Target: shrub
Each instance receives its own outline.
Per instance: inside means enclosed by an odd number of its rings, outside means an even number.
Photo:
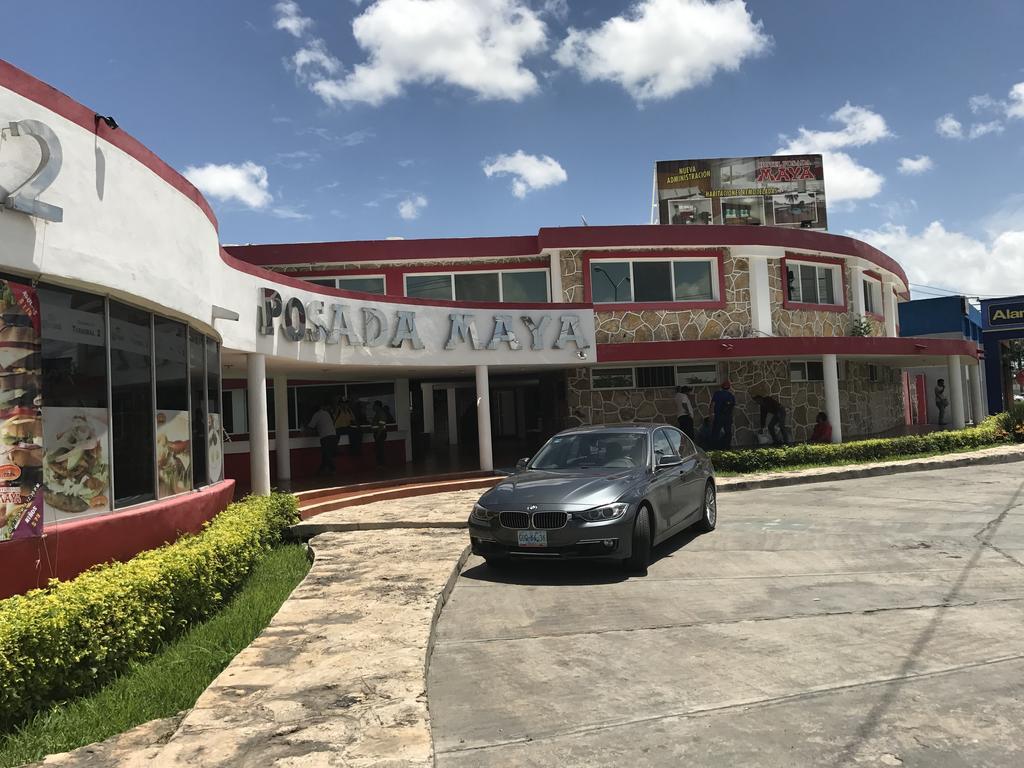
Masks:
[[[0,602],[0,731],[7,730],[29,716],[56,703],[89,693],[124,672],[133,663],[145,659],[191,624],[216,612],[240,585],[267,549],[279,542],[285,528],[298,520],[296,498],[285,493],[262,497],[250,497],[228,506],[199,533],[139,555],[126,562],[99,565],[66,582],[52,580],[48,587]]]
[[[1012,434],[1007,414],[987,418],[978,426],[960,430],[936,432],[928,434],[864,440],[838,444],[805,444],[783,447],[770,447],[746,450],[722,450],[709,452],[716,470],[743,473],[763,472],[804,465],[818,465],[825,466],[850,462],[873,461],[924,453],[945,452],[982,447],[1006,442]],[[1024,408],[1020,416],[1024,420]],[[1020,433],[1024,439],[1024,427]]]
[[[1024,442],[1024,403],[1020,402],[1014,402],[1008,410],[1008,411],[998,416],[1000,427],[1006,431],[1010,438],[1017,442]]]

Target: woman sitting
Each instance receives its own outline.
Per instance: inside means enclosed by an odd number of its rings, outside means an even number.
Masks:
[[[819,412],[816,417],[816,424],[808,442],[815,443],[832,443],[832,427],[825,412]]]

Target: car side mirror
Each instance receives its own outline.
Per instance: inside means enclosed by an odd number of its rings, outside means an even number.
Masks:
[[[516,463],[515,467],[517,471],[521,471],[527,468],[530,459],[528,458],[520,458]]]
[[[664,467],[676,466],[682,463],[682,459],[678,456],[674,455],[659,455],[657,465],[659,468]]]

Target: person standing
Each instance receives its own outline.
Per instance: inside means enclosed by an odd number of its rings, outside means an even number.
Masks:
[[[318,438],[320,443],[321,453],[320,465],[317,472],[318,475],[332,475],[336,473],[335,460],[335,453],[338,440],[334,425],[334,420],[331,414],[331,402],[328,398],[314,414],[307,426]]]
[[[728,379],[721,382],[721,388],[713,394],[711,401],[713,411],[712,442],[715,449],[730,449],[733,430],[733,419],[736,402],[735,397],[731,390],[731,383]]]
[[[772,440],[775,445],[789,445],[789,435],[786,423],[786,410],[778,400],[763,394],[757,394],[752,398],[760,407],[760,430],[767,428]]]
[[[390,415],[387,409],[379,399],[373,403],[373,410],[372,425],[376,454],[376,460],[378,468],[385,467],[386,451],[387,427],[390,420]]]
[[[354,415],[347,397],[343,396],[339,398],[334,410],[334,425],[339,442],[342,435],[348,436],[351,454],[351,429],[354,419]]]
[[[945,426],[945,413],[948,406],[949,402],[945,394],[945,381],[941,377],[937,382],[934,392],[935,405],[938,411],[938,426]]]
[[[674,395],[678,417],[678,426],[692,441],[694,438],[694,411],[692,402],[689,396],[692,391],[691,387],[687,386],[681,386],[676,388],[675,396]]]

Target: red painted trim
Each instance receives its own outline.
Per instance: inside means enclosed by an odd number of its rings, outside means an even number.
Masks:
[[[183,533],[198,533],[202,525],[224,509],[233,497],[235,480],[226,480],[209,487],[113,513],[46,526],[44,537],[14,540],[0,543],[0,599],[46,585],[49,578],[70,579],[96,564],[112,561],[125,561],[141,552],[177,540]]]
[[[242,272],[267,281],[271,287],[287,286],[292,288],[314,292],[323,296],[374,301],[383,304],[393,304],[444,307],[459,309],[483,309],[496,311],[514,309],[541,311],[567,311],[593,308],[589,303],[550,303],[464,302],[410,298],[391,295],[383,296],[312,285],[308,281],[274,272],[245,262],[230,255],[223,247],[220,251],[222,260],[230,267]]]
[[[772,358],[781,359],[827,354],[873,356],[940,356],[955,355],[977,358],[978,350],[972,342],[955,339],[884,337],[771,337],[712,340],[636,342],[628,344],[597,344],[597,359],[599,363],[626,363],[669,360],[678,361],[741,358]]]
[[[780,261],[783,298],[783,308],[789,310],[845,313],[848,309],[848,290],[845,263],[843,259],[830,257],[816,256],[808,256],[787,252]],[[842,304],[834,305],[791,302],[789,298],[788,283],[788,261],[793,261],[809,263],[817,263],[840,266]]]
[[[121,128],[115,130],[95,120],[96,111],[77,102],[55,88],[37,79],[0,58],[0,87],[4,87],[68,120],[122,151],[150,170],[198,206],[217,230],[218,223],[210,205],[196,188],[185,178],[136,139]]]
[[[871,278],[880,282],[882,281],[882,277],[880,273],[873,271],[866,270],[861,273],[865,276]]]
[[[707,302],[622,302],[594,304],[595,311],[628,311],[661,310],[683,311],[698,310],[716,310],[725,308],[724,252],[720,249],[677,252],[678,256],[672,252],[628,251],[585,253],[582,258],[581,268],[583,277],[584,300],[592,305],[591,262],[595,260],[612,261],[621,261],[651,259],[666,261],[683,260],[688,258],[715,261],[718,280],[719,300]]]

